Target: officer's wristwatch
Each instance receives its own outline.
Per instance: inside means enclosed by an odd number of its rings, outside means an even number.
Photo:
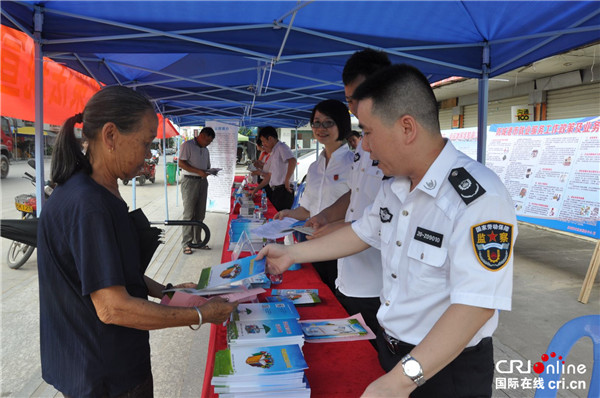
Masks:
[[[422,386],[426,381],[423,374],[422,368],[419,362],[409,354],[406,354],[401,360],[402,365],[404,374],[408,377],[419,386]]]

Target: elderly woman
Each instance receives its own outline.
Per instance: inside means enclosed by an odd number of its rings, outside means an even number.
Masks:
[[[118,179],[131,179],[137,175],[150,151],[150,146],[157,132],[157,118],[150,101],[134,91],[123,87],[107,87],[95,94],[86,105],[84,112],[68,119],[62,127],[52,157],[51,178],[57,186],[44,208],[39,222],[38,251],[42,377],[66,396],[87,397],[151,397],[153,388],[150,357],[149,330],[170,327],[200,325],[204,323],[223,323],[237,304],[220,299],[211,300],[202,306],[190,308],[167,307],[148,300],[148,295],[159,299],[165,286],[145,276],[146,264],[141,260],[140,235],[118,190]],[[83,123],[83,134],[89,141],[88,151],[84,155],[73,132],[75,123]]]
[[[310,121],[314,136],[324,148],[317,160],[310,165],[307,173],[305,190],[299,202],[299,207],[289,210],[283,210],[275,215],[276,219],[291,217],[300,220],[305,220],[331,205],[341,196],[349,190],[349,177],[353,161],[353,154],[345,143],[345,139],[351,133],[351,124],[349,110],[342,102],[335,100],[325,100],[316,105],[312,112]],[[337,260],[314,263],[314,265],[322,280],[335,292],[335,281],[337,277]]]

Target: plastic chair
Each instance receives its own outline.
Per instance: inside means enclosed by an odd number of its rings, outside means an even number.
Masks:
[[[563,357],[563,361],[566,358],[574,344],[582,337],[590,337],[593,343],[593,354],[594,362],[592,366],[592,373],[588,393],[588,398],[595,398],[600,397],[600,315],[588,315],[573,319],[564,324],[555,334],[548,347],[546,353],[548,354],[553,352]],[[561,372],[551,372],[557,374],[548,374],[548,367],[538,376],[544,380],[544,389],[536,389],[535,398],[543,398],[556,397],[558,389],[548,389],[548,383],[552,381],[555,383],[561,378]]]

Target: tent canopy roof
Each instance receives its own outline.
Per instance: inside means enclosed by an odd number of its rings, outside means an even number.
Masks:
[[[43,54],[107,85],[123,84],[144,92],[157,102],[158,109],[182,125],[199,125],[209,119],[240,118],[245,125],[299,126],[306,124],[313,106],[321,100],[331,98],[343,100],[342,68],[348,57],[356,51],[369,47],[386,51],[393,63],[406,62],[418,67],[433,82],[452,76],[480,78],[487,72],[492,77],[547,57],[598,41],[600,37],[600,8],[595,1],[346,1],[141,1],[137,2],[83,1],[16,2],[1,1],[2,23],[33,35],[36,10],[42,12],[41,34]]]

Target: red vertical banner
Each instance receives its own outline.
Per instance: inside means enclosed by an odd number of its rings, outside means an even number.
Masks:
[[[0,57],[1,72],[0,77],[0,114],[4,116],[31,121],[35,121],[34,44],[33,39],[21,32],[2,25],[0,29],[1,50]],[[69,117],[83,111],[84,106],[91,96],[100,89],[99,85],[92,79],[55,62],[48,58],[44,58],[43,74],[44,78],[44,123],[60,125]]]

